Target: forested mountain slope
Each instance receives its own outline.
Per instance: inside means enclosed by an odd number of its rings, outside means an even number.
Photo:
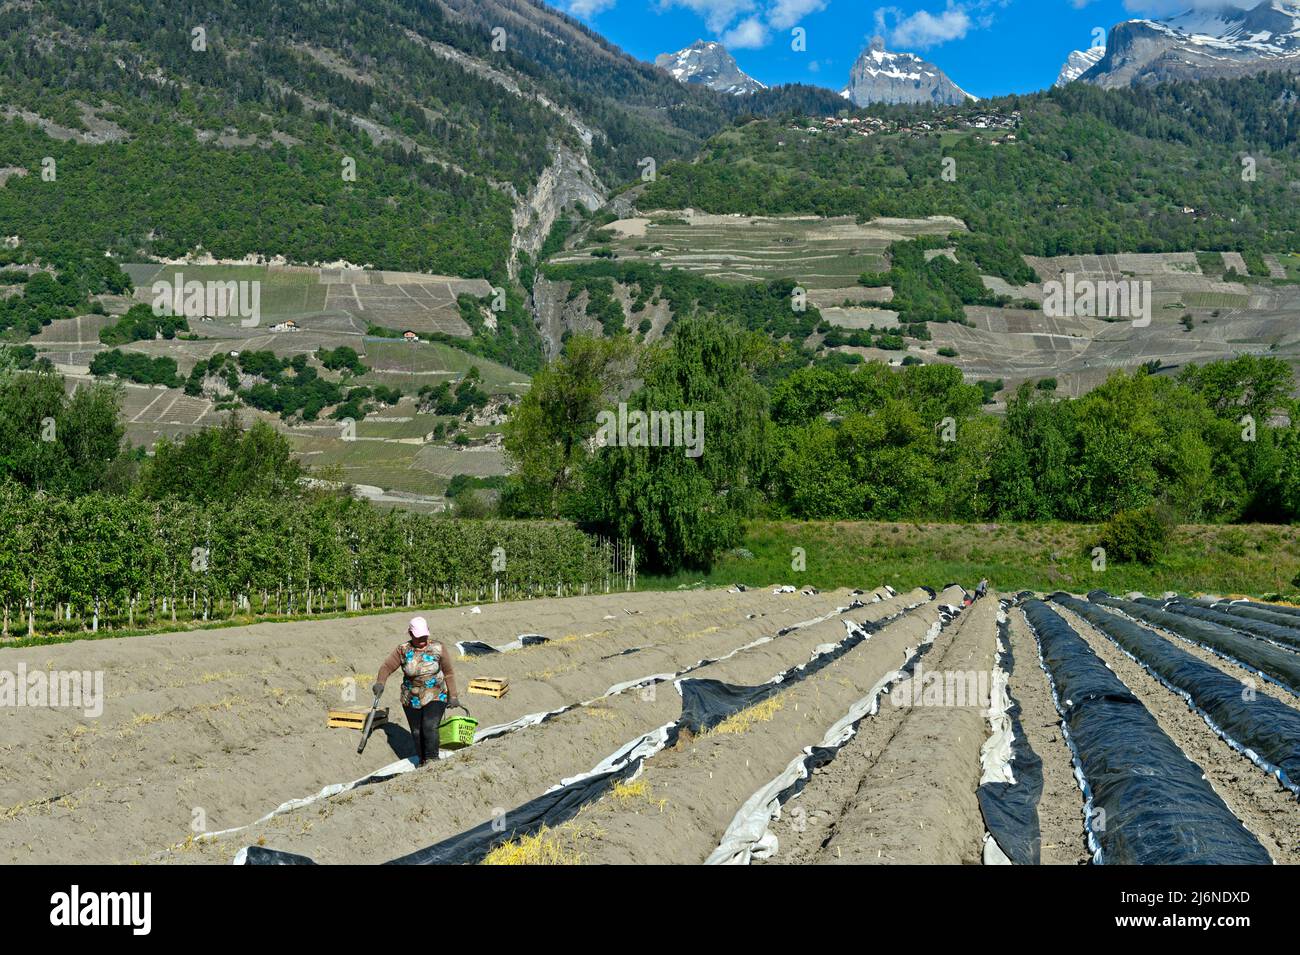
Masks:
[[[561,206],[575,202],[598,205],[609,186],[632,178],[647,155],[661,163],[690,156],[740,108],[713,91],[687,88],[648,64],[639,63],[558,11],[529,0],[347,0],[326,5],[305,0],[97,3],[52,0],[37,4],[8,4],[0,12],[0,117],[0,153],[9,172],[0,194],[0,222],[30,248],[73,245],[130,259],[146,255],[176,257],[201,248],[222,259],[257,253],[303,262],[334,261],[471,276],[503,278],[519,253],[535,253]],[[790,87],[744,109],[831,109],[836,99],[830,92]],[[55,177],[41,176],[47,157]]]
[[[1300,184],[1300,78],[1271,74],[1249,78],[1106,92],[1084,84],[933,113],[873,110],[892,119],[892,131],[864,136],[854,131],[799,130],[772,121],[727,131],[709,143],[697,162],[670,165],[639,202],[643,208],[694,208],[716,213],[854,215],[859,217],[951,215],[963,219],[973,232],[993,237],[1022,253],[1041,255],[1207,249],[1289,251],[1300,245],[1300,221],[1293,215]],[[982,116],[1016,117],[1011,139],[978,128]],[[954,160],[952,182],[943,176],[947,159]]]

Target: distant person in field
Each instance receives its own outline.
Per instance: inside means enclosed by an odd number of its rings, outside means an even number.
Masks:
[[[401,701],[416,747],[417,765],[438,757],[439,748],[439,726],[447,708],[459,706],[452,659],[440,642],[430,642],[430,630],[424,617],[414,617],[409,624],[407,641],[395,648],[382,663],[372,690],[376,697],[382,696],[388,677],[398,669],[403,673]]]
[[[975,596],[977,600],[987,595],[988,583],[987,579],[982,579],[977,586]]]

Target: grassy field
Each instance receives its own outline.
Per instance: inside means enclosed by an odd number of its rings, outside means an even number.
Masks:
[[[368,419],[358,422],[355,441],[342,441],[326,429],[307,435],[296,433],[290,437],[302,463],[319,477],[351,483],[373,485],[389,490],[429,495],[441,494],[452,477],[462,474],[484,477],[502,475],[506,470],[502,451],[489,448],[459,448],[448,442],[425,444],[411,440],[414,432],[421,438],[431,422],[448,420],[420,414],[411,421],[373,422]],[[491,429],[468,427],[466,431],[472,437],[481,437]]]
[[[256,281],[261,283],[260,304],[262,315],[271,321],[289,317],[298,317],[323,311],[326,299],[326,286],[320,283],[319,274],[314,270],[291,271],[269,269],[265,266],[249,265],[175,265],[157,266],[143,264],[126,266],[138,288],[149,289],[155,280],[175,283],[178,273],[186,283],[195,280],[205,282]]]
[[[1291,582],[1300,569],[1300,528],[1274,525],[1222,526],[1189,525],[1179,528],[1164,560],[1153,566],[1110,563],[1104,572],[1093,572],[1089,553],[1096,529],[1090,526],[1058,524],[1028,525],[982,525],[764,522],[752,525],[742,546],[752,557],[731,554],[721,559],[709,575],[681,574],[671,578],[643,576],[638,585],[651,590],[705,582],[713,586],[738,582],[757,587],[778,582],[827,589],[845,586],[868,588],[887,583],[899,590],[957,582],[971,588],[984,576],[1000,591],[1108,590],[1117,593],[1138,590],[1157,594],[1168,591],[1263,595],[1296,592]],[[792,571],[793,548],[802,548],[806,555],[806,571]]]
[[[362,429],[365,423],[358,424],[357,441],[347,442],[333,438],[296,439],[293,443],[302,456],[300,460],[314,472],[330,479],[418,493],[437,493],[439,488],[434,485],[429,474],[413,467],[417,446],[368,439]]]
[[[425,334],[435,331],[466,338],[471,332],[460,316],[455,297],[462,292],[481,298],[492,290],[486,280],[463,280],[458,278],[372,270],[252,265],[165,265],[142,263],[123,266],[136,284],[135,300],[152,302],[152,283],[160,280],[175,284],[178,274],[186,281],[215,282],[243,281],[260,283],[260,311],[267,324],[291,318],[312,331],[339,325],[339,320],[357,332],[368,323]],[[218,318],[217,325],[236,325],[235,319]]]
[[[485,358],[479,357],[440,342],[422,342],[414,344],[399,340],[368,337],[363,342],[364,362],[371,371],[358,380],[363,384],[384,384],[414,391],[426,384],[435,385],[444,381],[455,382],[472,367],[479,368],[486,390],[495,393],[521,393],[527,390],[528,375]]]
[[[1287,272],[1288,279],[1292,281],[1300,281],[1300,254],[1292,253],[1292,254],[1277,255],[1279,262]]]

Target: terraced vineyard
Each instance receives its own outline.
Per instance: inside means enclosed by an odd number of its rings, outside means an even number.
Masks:
[[[124,352],[173,359],[182,379],[198,364],[218,355],[271,352],[282,359],[304,354],[319,368],[316,352],[347,346],[357,352],[366,371],[349,379],[349,386],[381,386],[402,391],[405,398],[356,426],[357,446],[343,441],[337,421],[288,422],[278,415],[240,405],[245,424],[259,418],[287,434],[306,466],[329,469],[332,478],[401,495],[419,495],[425,505],[439,507],[447,480],[457,474],[498,475],[506,473],[499,449],[482,445],[492,429],[470,424],[464,429],[475,442],[469,450],[428,439],[438,425],[455,419],[421,410],[418,392],[425,386],[454,385],[475,367],[487,394],[515,398],[529,389],[529,375],[441,340],[409,341],[372,334],[373,326],[393,331],[467,339],[471,331],[460,314],[457,296],[485,297],[493,292],[489,282],[413,273],[345,268],[321,268],[275,265],[177,265],[139,264],[125,266],[136,285],[134,298],[107,297],[109,315],[87,315],[54,321],[33,338],[31,343],[63,373],[70,392],[94,380],[88,368],[94,357],[109,350],[98,335],[133,304],[153,304],[153,282],[260,282],[260,315],[256,326],[244,327],[238,314],[192,321],[190,335],[173,339],[146,339],[115,346]],[[130,442],[149,446],[162,437],[176,439],[222,423],[230,406],[209,393],[192,397],[179,388],[122,381],[122,412]]]
[[[1063,282],[1068,274],[1076,285],[1085,282],[1150,282],[1151,323],[1136,327],[1133,322],[1047,315],[1041,308],[1046,295],[1043,283],[1018,288],[987,276],[984,282],[997,293],[1037,303],[1040,309],[967,307],[967,325],[932,324],[933,341],[912,347],[926,360],[955,364],[972,378],[1002,378],[1010,390],[1021,382],[1051,377],[1059,382],[1059,393],[1077,397],[1100,385],[1115,369],[1132,369],[1154,361],[1169,369],[1233,358],[1244,353],[1272,355],[1300,365],[1300,336],[1293,317],[1300,304],[1300,287],[1270,282],[1244,284],[1226,281],[1219,275],[1205,274],[1193,253],[1027,258],[1044,282]],[[957,356],[939,355],[940,348],[955,351]]]
[[[615,236],[609,247],[622,259],[653,262],[668,268],[679,268],[724,281],[757,281],[786,278],[794,279],[810,290],[851,289],[863,272],[883,270],[889,244],[922,235],[943,235],[966,229],[958,220],[941,216],[918,220],[885,219],[859,224],[851,217],[753,217],[705,214],[688,211],[652,211],[640,216],[613,222],[606,228]],[[590,248],[581,247],[549,260],[557,265],[591,262]]]
[[[457,679],[492,676],[510,681],[504,697],[464,696],[480,724],[474,745],[416,769],[401,719],[381,728],[358,758],[355,732],[325,728],[324,710],[357,701],[406,622],[403,616],[257,626],[195,636],[167,635],[7,652],[16,665],[105,670],[107,692],[100,720],[65,711],[9,708],[0,760],[0,855],[6,862],[57,861],[58,846],[75,846],[81,862],[262,863],[963,863],[1070,864],[1300,861],[1300,610],[1245,602],[1030,595],[974,600],[954,584],[941,591],[799,592],[786,588],[623,594],[446,609],[429,615],[435,638],[458,646]]]
[[[1232,282],[1224,275],[1234,267],[1242,277],[1249,271],[1240,253],[1186,253],[1024,257],[1042,281],[1020,287],[986,274],[984,285],[1009,301],[1008,307],[965,306],[965,323],[931,323],[931,341],[907,340],[908,352],[848,344],[829,346],[831,350],[897,365],[908,355],[925,362],[955,364],[970,379],[1003,380],[1005,397],[1023,382],[1056,378],[1059,394],[1077,397],[1095,388],[1117,369],[1130,370],[1153,363],[1171,369],[1233,358],[1244,353],[1276,356],[1300,365],[1300,335],[1293,317],[1300,305],[1295,256],[1275,255],[1265,259],[1271,277]],[[633,210],[624,218],[613,221],[549,260],[554,265],[582,266],[608,257],[686,270],[729,284],[791,279],[808,290],[808,300],[830,326],[847,331],[897,328],[900,316],[890,308],[893,289],[861,287],[859,275],[888,269],[890,244],[923,235],[940,236],[967,230],[962,221],[938,215],[927,219],[877,219],[860,224],[850,217],[720,215],[691,210]],[[1151,322],[1137,327],[1132,322],[1046,314],[1047,282],[1075,283],[1150,283]],[[537,309],[549,336],[557,340],[565,327],[598,332],[599,326],[576,309],[560,309],[556,295],[544,289]],[[627,328],[635,329],[637,316],[650,318],[649,338],[660,336],[670,315],[657,299],[633,316],[629,291],[616,286],[615,296],[628,315]],[[814,349],[825,336],[821,331],[802,343]]]

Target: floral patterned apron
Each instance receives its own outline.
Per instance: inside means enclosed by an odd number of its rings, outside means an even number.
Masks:
[[[402,684],[401,702],[403,706],[418,709],[448,699],[445,689],[445,682],[440,663],[443,648],[441,644],[430,641],[423,649],[417,649],[408,642],[399,647],[404,677]]]

